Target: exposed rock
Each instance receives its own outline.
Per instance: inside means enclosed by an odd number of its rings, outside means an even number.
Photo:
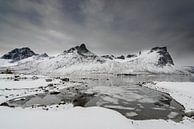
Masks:
[[[122,55],[118,57],[115,58],[120,59],[124,59],[126,58]]]
[[[78,53],[86,53],[90,52],[86,47],[86,45],[85,44],[81,44],[78,48],[77,46]]]
[[[61,78],[62,81],[68,82],[70,79],[68,78]]]
[[[45,79],[46,82],[52,82],[52,79]]]
[[[22,47],[24,48],[18,48],[14,49],[6,54],[5,54],[0,58],[6,59],[10,59],[14,61],[16,61],[24,59],[35,55],[38,55],[34,53],[31,49],[27,47]]]
[[[40,79],[36,76],[33,76],[32,79],[35,80]]]
[[[49,93],[51,94],[49,95],[56,95],[61,93],[58,91],[53,91]]]
[[[191,112],[186,112],[185,114],[187,117],[194,118],[194,111],[189,111]]]
[[[150,52],[158,51],[156,52],[159,53],[161,56],[158,61],[158,65],[160,66],[164,66],[168,64],[174,65],[173,59],[172,58],[168,52],[167,49],[167,47],[155,47],[151,49]]]
[[[137,76],[137,74],[128,74],[125,73],[121,74],[117,74],[117,76]]]
[[[19,79],[17,78],[15,78],[14,81],[19,81]]]
[[[1,102],[0,106],[5,106],[9,107],[9,104],[6,102],[2,103]]]
[[[1,74],[13,74],[13,72],[11,70],[7,69],[6,70],[1,72]]]
[[[63,52],[66,53],[71,53],[76,51],[78,54],[82,56],[88,58],[86,57],[91,57],[96,58],[97,56],[87,49],[86,45],[83,43],[79,46],[77,46],[69,49],[69,50]]]
[[[127,58],[137,57],[137,56],[133,54],[129,54],[128,56],[127,54]]]
[[[47,85],[49,86],[50,87],[51,87],[55,84],[51,83]]]
[[[101,56],[101,57],[112,60],[115,58],[114,55],[105,55]]]

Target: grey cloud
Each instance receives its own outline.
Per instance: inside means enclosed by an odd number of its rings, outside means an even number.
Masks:
[[[0,53],[3,53],[15,47],[28,46],[38,52],[47,52],[50,54],[55,54],[63,51],[63,50],[85,41],[89,48],[95,52],[101,54],[119,54],[123,53],[125,54],[156,46],[166,46],[168,47],[176,62],[186,65],[194,64],[192,57],[194,53],[194,2],[190,0],[178,0],[174,1],[160,0],[143,0],[139,1],[131,0],[44,0],[11,0],[7,1],[0,0]]]

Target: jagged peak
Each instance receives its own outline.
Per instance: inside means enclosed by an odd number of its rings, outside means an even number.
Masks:
[[[71,48],[68,50],[67,50],[63,52],[68,52],[68,53],[76,51],[83,53],[85,53],[89,52],[89,51],[84,43],[83,42],[80,46],[76,46]]]
[[[166,46],[164,47],[155,47],[150,50],[150,52],[157,51],[162,51],[167,52],[167,47]]]
[[[64,51],[64,53],[71,53],[76,52],[80,55],[86,57],[97,57],[97,56],[87,49],[86,45],[83,43],[81,45],[73,47],[68,50]]]
[[[160,54],[161,57],[160,57],[158,61],[158,65],[163,66],[167,65],[168,64],[174,65],[174,64],[173,60],[171,56],[167,50],[167,47],[155,47],[150,50],[151,53],[155,51]]]
[[[30,57],[34,55],[38,55],[28,47],[23,47],[21,48],[16,48],[12,50],[6,54],[5,54],[0,58],[5,59],[13,59],[11,60],[16,61]]]

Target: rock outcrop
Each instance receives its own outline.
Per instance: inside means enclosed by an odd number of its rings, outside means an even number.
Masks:
[[[168,51],[167,52],[167,47],[155,47],[151,49],[150,52],[154,52],[155,51],[161,55],[161,56],[158,61],[158,65],[160,66],[164,66],[168,64],[174,65],[173,59],[172,58]]]
[[[37,55],[36,53],[31,50],[31,49],[27,47],[22,47],[24,48],[16,48],[6,54],[5,54],[0,58],[5,59],[10,59],[14,61],[18,61],[32,56]]]

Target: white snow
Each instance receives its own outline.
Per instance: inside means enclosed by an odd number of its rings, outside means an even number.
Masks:
[[[0,85],[0,89],[6,89],[4,88],[13,89],[17,88],[15,89],[24,88],[33,88],[42,86],[46,86],[50,83],[59,83],[59,80],[54,80],[51,82],[46,82],[45,79],[42,79],[32,80],[27,79],[25,80],[16,81],[12,80],[1,80]]]
[[[55,129],[130,129],[132,128],[129,123],[128,119],[127,119],[119,113],[115,111],[99,107],[92,107],[86,108],[77,107],[69,109],[66,110],[52,111],[36,110],[20,109],[0,108],[0,128],[3,129]]]
[[[0,67],[4,67],[8,65],[9,64],[11,60],[5,59],[0,59]]]
[[[184,106],[186,110],[186,112],[189,111],[194,111],[194,82],[156,82],[156,84],[151,83],[147,83],[145,86],[150,88],[158,90],[164,92],[168,93],[176,100],[183,105],[184,105]]]
[[[170,120],[152,120],[136,121],[131,121],[131,123],[129,124],[133,125],[134,129],[193,129],[194,127],[194,120],[187,118],[184,119],[184,120],[178,123],[175,122]]]
[[[48,110],[43,110],[39,108],[32,109],[32,108],[25,109],[19,108],[14,109],[5,107],[0,107],[0,123],[1,121],[0,128],[3,129],[58,129],[159,129],[157,128],[164,129],[193,129],[194,125],[194,120],[188,118],[184,118],[184,120],[178,123],[170,120],[131,120],[126,118],[119,113],[115,111],[109,109],[98,107],[90,107],[86,108],[78,107],[70,108],[72,106],[68,105],[56,110],[52,108]],[[132,113],[128,115],[136,115]]]

